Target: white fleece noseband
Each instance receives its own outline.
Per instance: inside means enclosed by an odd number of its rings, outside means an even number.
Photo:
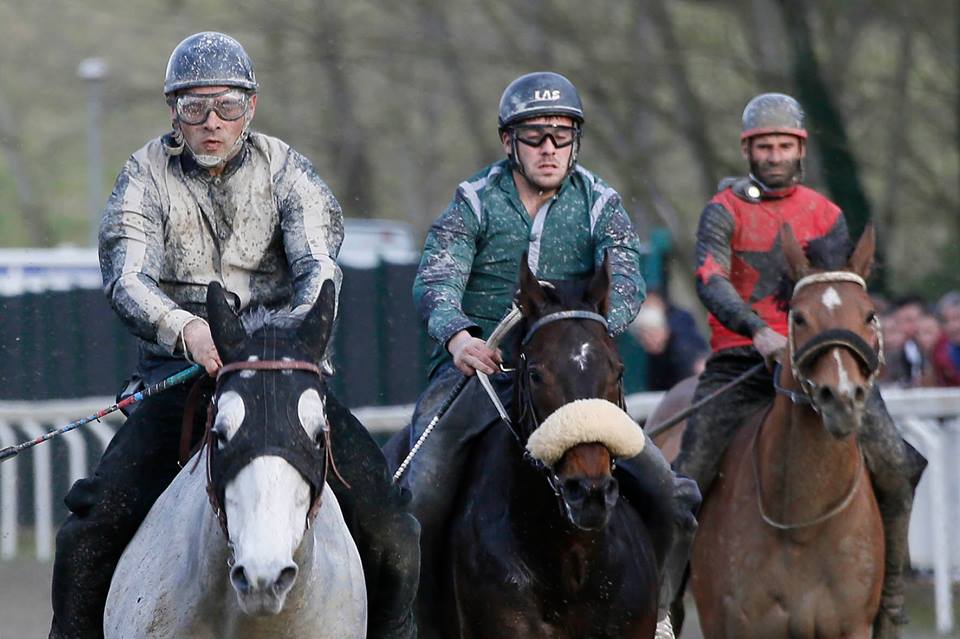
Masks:
[[[639,425],[624,411],[616,405],[604,399],[582,399],[564,405],[549,416],[528,438],[527,449],[533,457],[546,465],[551,466],[561,459],[564,453],[574,446],[584,443],[600,443],[607,447],[614,458],[628,458],[640,454],[645,444],[645,437]]]

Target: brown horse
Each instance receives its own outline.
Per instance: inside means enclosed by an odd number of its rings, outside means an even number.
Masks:
[[[871,227],[863,234],[844,271],[815,271],[788,227],[780,231],[790,276],[796,284],[789,305],[789,343],[786,363],[775,377],[778,394],[770,409],[744,424],[731,442],[699,516],[700,525],[691,559],[691,582],[704,634],[707,638],[867,637],[878,609],[884,570],[884,543],[880,516],[857,436],[876,370],[882,359],[882,344],[875,312],[864,283],[874,256],[874,235]],[[683,430],[678,426],[658,439],[662,449],[676,451]],[[675,407],[690,397],[692,386],[688,383],[664,399]],[[663,408],[650,421],[661,422],[674,411]]]

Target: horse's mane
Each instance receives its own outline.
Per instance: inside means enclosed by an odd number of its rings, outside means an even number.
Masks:
[[[246,310],[241,316],[241,321],[247,334],[252,335],[258,330],[268,327],[284,329],[293,329],[299,326],[305,314],[306,308],[293,310],[285,307],[273,309],[258,306]]]
[[[852,249],[849,245],[845,251],[832,250],[830,243],[823,238],[817,238],[810,241],[805,251],[807,257],[810,263],[811,268],[818,271],[841,271],[848,270],[847,266]],[[796,282],[786,271],[781,278],[774,296],[778,309],[785,312],[789,309],[789,305]]]

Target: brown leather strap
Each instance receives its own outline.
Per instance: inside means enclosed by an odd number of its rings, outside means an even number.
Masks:
[[[252,360],[226,364],[219,369],[216,379],[218,388],[223,376],[229,373],[246,370],[268,370],[272,371],[301,370],[311,372],[322,378],[322,371],[320,367],[310,362],[299,360]],[[219,496],[213,487],[211,457],[214,445],[212,431],[213,418],[216,408],[211,404],[208,414],[206,429],[203,443],[209,447],[207,458],[207,494],[212,509],[217,517],[225,537],[229,539],[226,514],[223,506],[220,502]],[[323,480],[317,491],[307,515],[306,527],[309,529],[318,514],[322,501],[322,495],[332,456],[329,425],[324,434],[328,459],[324,467]]]
[[[199,376],[192,386],[187,397],[184,414],[181,426],[181,433],[179,447],[179,467],[184,467],[193,452],[191,444],[195,430],[195,419],[197,404],[201,401],[205,389],[210,386],[211,379],[206,374]]]
[[[249,361],[235,362],[222,366],[217,373],[218,382],[224,374],[241,370],[303,370],[312,372],[319,376],[322,376],[322,372],[319,366],[309,362],[297,360],[269,360],[265,361],[255,360]]]

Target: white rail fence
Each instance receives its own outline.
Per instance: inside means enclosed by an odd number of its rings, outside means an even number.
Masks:
[[[930,464],[919,487],[909,533],[913,567],[933,571],[937,629],[942,634],[951,633],[954,627],[950,583],[960,580],[960,545],[951,541],[960,523],[960,389],[884,389],[883,396],[906,439],[926,456]],[[51,561],[56,528],[68,514],[62,503],[63,496],[75,480],[88,475],[123,418],[115,414],[20,454],[0,465],[0,562],[31,551],[39,561]],[[40,402],[0,402],[0,448],[31,439],[50,429],[92,413],[114,402],[110,397]],[[408,422],[413,406],[358,409],[355,413],[371,432],[388,433],[397,430]],[[641,393],[627,397],[628,412],[640,421],[647,417],[663,395],[659,393]]]

